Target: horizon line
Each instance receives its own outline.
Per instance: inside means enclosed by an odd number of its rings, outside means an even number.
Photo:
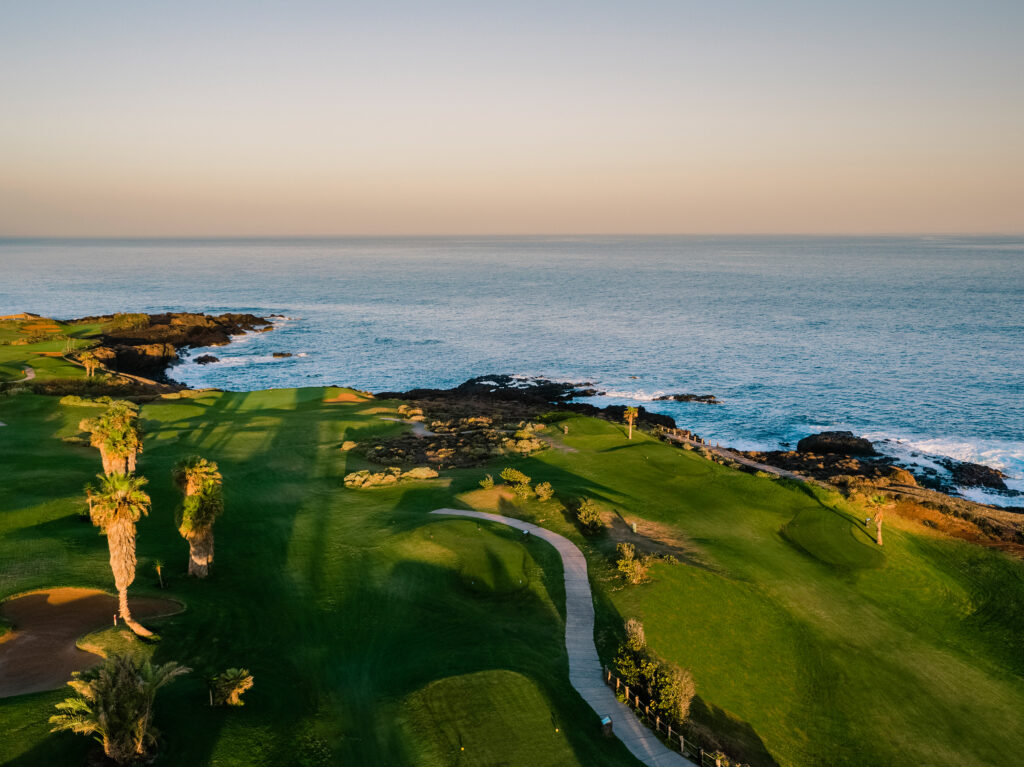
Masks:
[[[233,240],[321,240],[344,239],[446,239],[495,238],[599,238],[632,237],[803,237],[865,238],[874,237],[926,238],[931,237],[1024,237],[1024,231],[1006,231],[876,232],[726,232],[717,231],[697,232],[573,232],[551,233],[547,232],[525,233],[415,233],[393,234],[368,233],[328,234],[157,234],[135,235],[8,235],[0,233],[0,242],[35,241],[106,241]]]

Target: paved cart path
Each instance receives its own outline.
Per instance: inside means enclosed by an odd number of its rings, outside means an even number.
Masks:
[[[559,553],[563,562],[566,596],[566,619],[565,642],[569,660],[570,683],[599,716],[612,716],[614,733],[639,760],[650,767],[692,767],[692,763],[665,746],[652,731],[641,723],[630,709],[617,700],[612,690],[603,682],[603,671],[594,642],[594,607],[585,558],[581,551],[565,537],[533,524],[501,515],[456,509],[440,509],[431,513],[440,515],[466,517],[500,523],[525,531],[551,544]]]

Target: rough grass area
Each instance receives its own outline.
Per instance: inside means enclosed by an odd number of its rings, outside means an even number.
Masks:
[[[549,546],[505,527],[427,516],[436,507],[477,507],[533,520],[573,539],[588,556],[596,599],[599,649],[610,661],[625,617],[642,618],[651,648],[666,658],[694,669],[699,695],[692,712],[695,723],[726,750],[755,765],[1011,764],[1024,749],[1024,567],[1003,554],[905,527],[886,527],[884,549],[874,547],[861,510],[817,489],[742,474],[634,432],[603,421],[572,416],[554,438],[559,446],[514,463],[536,482],[551,481],[555,499],[520,501],[500,489],[482,491],[477,483],[487,472],[497,477],[506,462],[369,492],[343,488],[343,476],[371,465],[339,445],[395,434],[408,427],[359,402],[345,402],[344,389],[313,389],[216,394],[150,403],[141,410],[146,439],[138,470],[149,478],[154,512],[139,524],[139,572],[132,594],[180,599],[189,609],[156,624],[162,641],[146,647],[156,661],[178,660],[196,671],[166,690],[157,712],[164,739],[159,765],[500,764],[636,765],[619,742],[598,736],[596,717],[570,687],[563,643],[564,596],[559,558]],[[112,587],[105,542],[82,517],[82,486],[101,469],[96,451],[64,442],[90,408],[60,407],[56,398],[25,395],[0,400],[0,467],[0,598],[46,586]],[[216,526],[216,565],[206,582],[185,577],[187,550],[172,522],[179,497],[169,478],[173,462],[195,452],[218,462],[225,479],[226,513]],[[0,700],[0,764],[80,764],[90,745],[85,738],[48,734],[46,720],[63,691]],[[638,520],[638,550],[648,538],[680,549],[679,564],[652,563],[649,584],[626,587],[610,565],[616,541],[631,535],[626,520]],[[205,675],[242,665],[256,675],[244,708],[228,711],[206,707]],[[583,537],[569,509],[583,495],[622,522],[612,534]],[[110,647],[125,640],[109,631],[82,640]],[[158,589],[154,561],[163,561],[165,590]]]

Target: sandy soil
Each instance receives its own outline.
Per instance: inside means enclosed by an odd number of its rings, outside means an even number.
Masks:
[[[370,398],[364,395],[360,395],[352,392],[343,391],[332,398],[326,398],[322,401],[326,403],[358,403],[368,401]]]
[[[72,672],[88,668],[99,662],[100,656],[76,648],[77,637],[113,623],[112,618],[117,611],[117,597],[96,590],[76,588],[58,588],[35,592],[0,603],[0,617],[14,625],[14,630],[0,637],[0,698],[60,688],[68,681]],[[132,598],[129,603],[134,617],[140,619],[176,613],[183,609],[180,604],[170,600],[146,598]]]

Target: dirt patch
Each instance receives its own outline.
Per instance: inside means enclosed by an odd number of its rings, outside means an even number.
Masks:
[[[640,518],[625,518],[614,512],[608,512],[601,515],[606,524],[609,538],[616,544],[621,542],[634,544],[639,555],[672,555],[684,563],[710,569],[697,548],[678,530],[670,526]],[[636,533],[633,532],[632,524],[636,524]]]
[[[13,624],[14,630],[0,637],[0,698],[60,688],[68,681],[72,672],[89,668],[101,660],[100,656],[77,649],[77,637],[112,623],[112,618],[119,608],[116,597],[97,590],[77,588],[58,588],[35,592],[0,603],[0,617]],[[134,617],[139,620],[181,612],[182,605],[169,599],[134,598],[128,601]]]
[[[331,398],[326,398],[322,401],[325,403],[359,403],[367,401],[372,398],[366,396],[347,391],[343,391]]]
[[[575,453],[579,451],[575,448],[568,446],[549,435],[539,435],[539,439],[549,445],[553,449],[567,453]]]

